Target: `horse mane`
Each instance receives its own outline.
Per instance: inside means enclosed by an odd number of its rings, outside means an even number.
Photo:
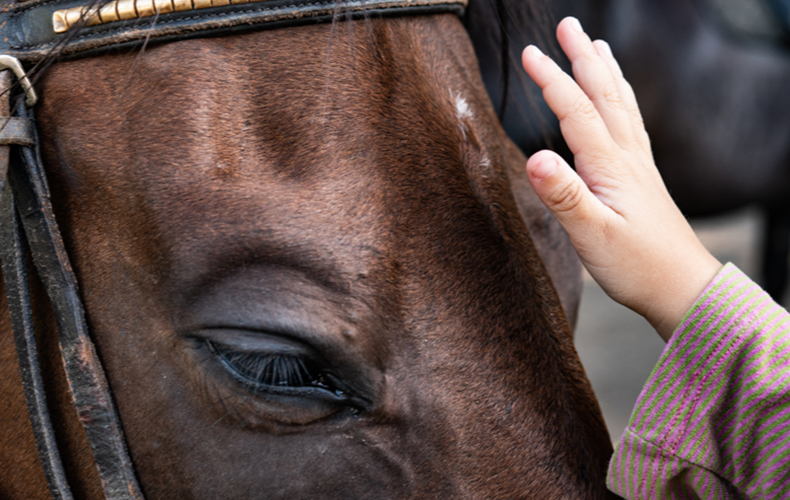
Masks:
[[[557,23],[545,0],[470,0],[463,21],[469,33],[480,61],[490,60],[496,63],[493,74],[485,74],[487,68],[480,68],[484,75],[501,82],[501,92],[499,96],[491,95],[493,101],[499,101],[497,108],[501,120],[509,103],[509,97],[511,89],[511,76],[515,74],[522,89],[513,89],[531,94],[528,83],[523,72],[519,72],[521,50],[529,44],[536,44],[553,55],[559,52],[553,33],[553,28]],[[488,88],[490,95],[492,89]]]

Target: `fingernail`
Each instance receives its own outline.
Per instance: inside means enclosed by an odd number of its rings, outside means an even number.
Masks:
[[[557,163],[555,159],[551,158],[546,158],[536,165],[532,170],[532,175],[535,179],[540,181],[544,180],[550,176],[555,172],[557,167]]]
[[[606,55],[613,58],[614,57],[610,46],[606,41],[602,40],[598,40],[598,43],[601,47]]]
[[[538,47],[534,45],[531,45],[526,48],[529,50],[533,57],[541,57],[545,56],[545,55]]]
[[[580,33],[584,33],[584,31],[580,22],[577,18],[573,17],[571,17],[571,27],[576,31]]]

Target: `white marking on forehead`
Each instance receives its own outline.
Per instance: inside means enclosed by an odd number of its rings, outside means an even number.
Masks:
[[[453,95],[455,102],[457,118],[462,121],[466,119],[472,119],[473,116],[466,99],[459,94],[455,94],[451,93]]]
[[[478,170],[480,175],[482,179],[487,179],[495,174],[494,173],[491,165],[491,161],[487,154],[483,154],[483,156],[478,165]]]
[[[465,98],[460,94],[448,89],[449,94],[454,102],[456,110],[456,119],[457,117],[459,127],[466,141],[469,125],[469,121],[473,120],[473,115]]]

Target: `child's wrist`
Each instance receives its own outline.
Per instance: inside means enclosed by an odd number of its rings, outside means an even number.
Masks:
[[[694,305],[699,297],[719,272],[722,266],[718,260],[705,250],[695,260],[690,260],[678,268],[671,274],[667,275],[668,283],[653,303],[649,305],[644,316],[664,341],[668,342],[688,312]]]

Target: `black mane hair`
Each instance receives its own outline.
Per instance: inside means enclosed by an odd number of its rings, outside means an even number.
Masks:
[[[570,65],[556,42],[555,31],[558,22],[565,16],[572,15],[580,19],[586,31],[594,37],[599,37],[605,32],[612,0],[471,0],[463,20],[475,47],[484,83],[505,130],[527,156],[544,148],[553,149],[570,160],[571,155],[560,134],[558,121],[543,100],[540,90],[529,78],[521,67],[521,53],[528,44],[535,44],[557,61],[566,71],[570,71]]]
[[[558,125],[543,101],[539,88],[530,80],[521,67],[520,58],[521,51],[529,44],[535,44],[545,52],[557,58],[561,53],[554,37],[554,28],[557,23],[554,10],[548,6],[546,0],[470,0],[464,19],[464,23],[475,47],[484,83],[501,121],[507,132],[526,155],[546,147],[556,148],[560,138]]]

